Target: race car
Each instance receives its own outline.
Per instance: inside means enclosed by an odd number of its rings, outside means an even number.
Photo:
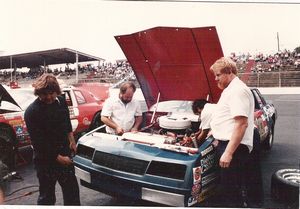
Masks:
[[[0,151],[0,158],[10,169],[14,167],[16,163],[26,163],[31,161],[33,153],[30,139],[24,119],[24,113],[29,104],[37,98],[33,93],[33,88],[20,88],[12,89],[6,86],[6,87],[0,84]],[[109,93],[110,84],[104,83],[86,83],[84,84],[77,84],[63,87],[62,90],[68,104],[73,132],[78,137],[82,134],[91,130],[101,125],[100,116],[103,104]]]
[[[133,69],[140,86],[149,111],[144,113],[144,126],[137,132],[127,132],[120,136],[113,135],[101,132],[101,128],[94,130],[80,138],[78,142],[78,152],[74,159],[76,174],[83,186],[112,195],[129,197],[135,199],[141,199],[172,206],[190,206],[203,201],[215,193],[218,176],[218,168],[216,164],[215,151],[216,142],[212,136],[208,137],[204,143],[199,146],[183,146],[181,142],[185,138],[198,131],[200,123],[199,117],[193,114],[191,105],[194,100],[200,98],[206,98],[212,103],[216,103],[220,97],[221,91],[218,87],[209,68],[215,60],[223,56],[221,47],[215,27],[191,28],[158,27],[135,33],[115,37],[122,49]],[[271,105],[265,108],[265,102],[257,89],[252,89],[253,94],[257,97],[255,113],[257,125],[263,137],[261,140],[269,139],[267,145],[271,147],[273,136],[269,131],[274,131],[275,120],[276,116],[272,117],[272,112],[276,109]]]

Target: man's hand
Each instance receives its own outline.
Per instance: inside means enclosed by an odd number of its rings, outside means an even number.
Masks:
[[[224,168],[228,168],[230,165],[230,163],[232,159],[232,155],[229,153],[225,151],[222,155],[219,162],[220,167]]]
[[[72,159],[71,161],[70,157],[66,156],[58,155],[56,159],[57,162],[62,165],[67,166],[68,166],[73,164]]]
[[[118,126],[116,129],[116,134],[118,135],[122,135],[124,132],[123,128],[122,128]]]
[[[180,140],[180,145],[183,146],[189,147],[193,147],[193,142],[191,137],[189,137],[185,136],[181,142]]]
[[[138,132],[138,129],[134,127],[131,129],[131,132]]]
[[[77,152],[77,149],[76,144],[73,133],[71,131],[69,134],[68,132],[69,146],[69,147],[74,154],[78,153]]]
[[[75,154],[77,153],[77,149],[76,142],[75,141],[71,141],[69,146],[72,152]]]

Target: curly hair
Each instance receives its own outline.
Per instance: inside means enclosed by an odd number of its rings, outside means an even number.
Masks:
[[[34,88],[34,94],[38,96],[38,95],[45,94],[53,92],[55,92],[59,95],[62,93],[58,82],[55,76],[51,74],[44,73],[44,74],[37,79],[32,85]]]

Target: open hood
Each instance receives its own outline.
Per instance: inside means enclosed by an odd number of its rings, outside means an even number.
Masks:
[[[21,108],[18,103],[14,100],[4,87],[4,86],[0,84],[0,106],[1,108],[1,103],[2,101],[6,101],[13,104],[17,106],[21,109]]]
[[[218,87],[213,74],[210,70],[210,66],[218,59],[223,56],[221,45],[215,27],[189,28],[165,27],[157,27],[127,35],[114,36],[120,46],[133,69],[143,92],[148,107],[152,106],[156,101],[157,96],[160,92],[160,101],[177,100],[194,100],[200,98],[207,98],[208,94],[211,102],[216,103],[220,97],[221,91]]]

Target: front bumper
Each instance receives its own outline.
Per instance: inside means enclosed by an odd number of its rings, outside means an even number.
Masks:
[[[182,207],[187,206],[188,197],[190,193],[190,190],[182,190],[166,188],[160,187],[156,185],[146,185],[148,184],[133,181],[114,176],[108,175],[104,173],[97,172],[90,170],[91,171],[84,170],[77,166],[75,166],[75,174],[80,180],[81,185],[89,188],[95,190],[111,195],[121,195],[129,197],[135,199],[140,199],[166,205]]]

